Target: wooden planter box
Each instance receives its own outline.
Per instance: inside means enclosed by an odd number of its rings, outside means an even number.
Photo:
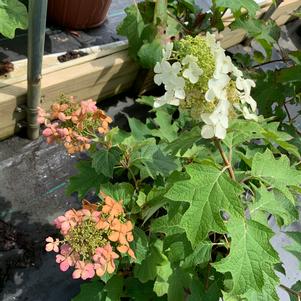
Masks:
[[[84,49],[89,55],[70,61],[63,63],[59,63],[57,59],[58,54],[48,55],[44,57],[42,76],[42,107],[48,109],[53,102],[63,93],[67,95],[72,95],[82,99],[92,98],[96,100],[104,99],[120,93],[132,88],[136,81],[139,70],[139,66],[129,58],[127,50],[127,42],[115,42],[115,43]],[[14,62],[15,70],[6,77],[0,77],[0,140],[8,137],[18,132],[20,123],[25,117],[25,113],[21,106],[26,103],[27,83],[26,79],[27,69],[27,60]],[[286,23],[291,17],[292,12],[301,6],[301,0],[285,0],[271,17],[280,25]],[[221,34],[221,42],[224,48],[228,48],[239,43],[246,37],[246,33],[240,29],[232,31],[228,28]],[[149,89],[153,84],[153,77],[149,75],[145,82],[140,83],[140,87],[136,84],[135,88],[141,91]],[[258,14],[259,18],[269,7],[272,1],[264,1],[261,5],[262,9]],[[231,15],[225,17],[225,23],[230,25],[231,19]]]

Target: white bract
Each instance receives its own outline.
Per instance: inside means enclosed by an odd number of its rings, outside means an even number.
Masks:
[[[164,104],[168,104],[176,106],[179,106],[180,102],[180,99],[176,97],[174,92],[172,91],[167,91],[163,96],[156,98],[155,99],[154,103],[154,107],[157,108],[164,105]]]
[[[172,65],[167,61],[163,59],[160,63],[157,63],[154,69],[155,73],[158,73],[154,76],[154,80],[157,85],[165,84],[164,85],[165,89],[168,93],[168,96],[163,97],[165,98],[168,97],[168,99],[172,99],[171,95],[176,98],[181,99],[185,99],[185,93],[184,89],[185,85],[185,79],[179,76],[178,75],[182,68],[181,64],[178,62],[173,63]]]
[[[193,84],[197,83],[199,79],[199,77],[203,74],[203,70],[198,66],[197,58],[191,55],[186,55],[186,56],[182,61],[182,65],[184,66],[188,65],[188,68],[183,71],[183,77],[187,79]]]
[[[226,131],[228,127],[228,113],[230,105],[228,101],[226,100],[221,100],[216,107],[213,113],[205,113],[201,115],[201,117],[205,124],[202,129],[201,133],[202,137],[206,139],[210,139],[214,137],[221,139],[224,139],[226,136]]]

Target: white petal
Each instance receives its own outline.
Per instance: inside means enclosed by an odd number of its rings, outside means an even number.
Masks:
[[[159,62],[157,62],[154,68],[154,72],[157,73],[161,73],[162,72],[161,65]]]
[[[206,139],[209,139],[214,137],[214,127],[209,125],[205,125],[205,127],[204,125],[201,131],[201,136]]]
[[[220,139],[224,139],[226,136],[226,130],[223,126],[218,124],[217,126],[216,124],[215,132],[215,136]]]
[[[173,48],[173,43],[169,42],[171,43],[167,43],[165,47],[162,52],[163,52],[163,59],[164,59],[168,60],[171,56]]]
[[[178,89],[176,90],[175,91],[175,97],[181,99],[185,99],[185,91],[182,89]]]
[[[178,62],[176,62],[172,64],[172,68],[174,73],[178,74],[180,72],[181,68],[182,68],[180,63]]]
[[[208,125],[213,125],[212,120],[210,118],[211,114],[207,113],[203,113],[202,115],[201,113],[201,117],[202,121]]]
[[[215,94],[213,90],[211,89],[210,89],[206,92],[205,97],[206,101],[210,102],[214,100],[215,98]]]

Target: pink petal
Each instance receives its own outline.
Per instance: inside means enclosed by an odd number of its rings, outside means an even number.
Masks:
[[[45,249],[47,252],[51,252],[53,249],[53,244],[52,243],[48,243],[47,245],[46,243]]]
[[[60,270],[64,272],[68,270],[70,266],[68,260],[65,260],[61,262],[60,265]]]
[[[49,243],[54,242],[54,239],[51,237],[47,237],[46,240],[46,242],[51,242]]]
[[[81,276],[81,271],[79,270],[74,270],[73,274],[72,275],[73,279],[79,279]]]

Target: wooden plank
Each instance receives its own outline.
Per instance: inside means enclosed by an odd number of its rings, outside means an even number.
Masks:
[[[60,70],[85,63],[94,60],[98,58],[104,57],[123,50],[128,49],[128,43],[125,41],[121,41],[99,46],[95,46],[83,49],[80,50],[89,53],[88,55],[72,60],[62,63],[58,61],[57,57],[65,53],[59,53],[47,55],[44,56],[43,59],[42,76],[43,75]],[[0,76],[0,88],[5,86],[14,84],[26,80],[27,76],[27,59],[17,61],[13,62],[15,70],[5,76]]]
[[[46,74],[42,79],[42,89],[43,101],[42,106],[47,108],[58,98],[61,93],[68,95],[74,95],[84,99],[93,97],[100,100],[120,93],[131,87],[136,77],[139,68],[128,56],[126,49],[117,53],[85,63]],[[26,80],[15,84],[4,87],[0,90],[0,139],[3,139],[11,135],[18,130],[17,124],[19,120],[24,118],[24,112],[15,112],[17,106],[25,103],[26,99]]]
[[[275,11],[272,15],[271,17],[279,26],[283,25],[289,21],[292,17],[292,13],[301,7],[301,0],[284,0]]]

